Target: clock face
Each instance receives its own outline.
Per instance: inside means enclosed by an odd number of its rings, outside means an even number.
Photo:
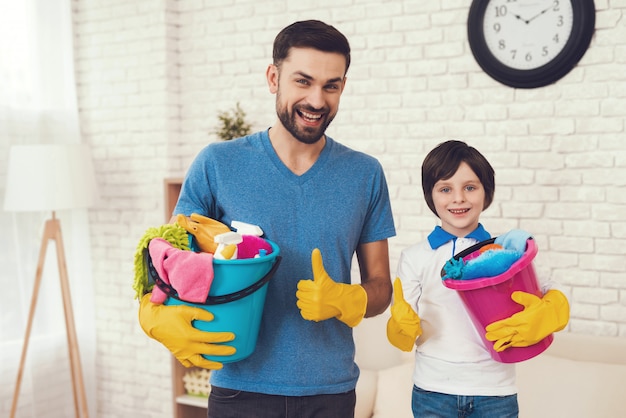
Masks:
[[[484,38],[488,49],[498,61],[511,68],[521,70],[528,70],[538,68],[553,60],[563,49],[567,43],[572,32],[573,18],[573,12],[570,0],[539,1],[535,0],[490,0],[485,10],[483,24]]]
[[[595,28],[595,9],[594,0],[472,0],[468,15],[468,40],[471,51],[482,70],[496,80],[511,87],[522,88],[537,88],[556,82],[574,68],[589,47]]]

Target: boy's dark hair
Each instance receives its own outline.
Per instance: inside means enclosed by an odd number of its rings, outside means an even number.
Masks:
[[[279,32],[274,41],[273,50],[273,61],[274,65],[279,66],[288,56],[291,48],[312,48],[320,51],[340,53],[345,56],[346,64],[346,69],[344,74],[347,73],[350,63],[350,47],[347,38],[334,27],[318,20],[309,20],[305,21],[298,21],[286,27]]]
[[[473,170],[483,185],[485,192],[485,198],[483,210],[488,208],[493,200],[495,189],[495,179],[494,170],[488,161],[479,151],[463,142],[455,140],[450,140],[440,144],[428,153],[422,165],[422,187],[425,200],[428,206],[433,213],[438,216],[435,207],[432,197],[432,191],[436,182],[440,180],[445,180],[451,178],[456,172],[461,163],[464,162]]]

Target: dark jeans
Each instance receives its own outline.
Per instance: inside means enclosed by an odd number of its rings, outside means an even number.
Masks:
[[[325,395],[305,396],[289,396],[271,395],[233,390],[212,386],[209,398],[208,418],[338,418],[353,418],[356,401],[356,395],[354,390],[345,393]]]

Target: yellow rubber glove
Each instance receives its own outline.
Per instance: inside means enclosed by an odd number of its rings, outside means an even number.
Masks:
[[[232,332],[209,332],[198,330],[192,326],[192,321],[196,320],[207,321],[212,321],[214,317],[211,313],[200,308],[183,305],[169,306],[150,303],[150,292],[142,297],[139,310],[139,321],[142,328],[148,336],[160,342],[169,349],[182,365],[186,367],[196,366],[201,368],[217,370],[223,367],[222,363],[208,360],[201,355],[226,356],[236,353],[236,349],[231,346],[212,343],[221,343],[231,341],[236,337]]]
[[[224,224],[216,220],[194,213],[188,218],[182,214],[177,214],[177,223],[189,233],[193,235],[197,244],[201,251],[215,254],[218,245],[214,240],[215,236],[227,232],[231,232],[230,228]]]
[[[298,307],[304,319],[318,322],[335,317],[350,327],[356,326],[365,316],[367,305],[367,293],[361,285],[337,283],[325,271],[320,250],[316,248],[312,253],[312,260],[313,280],[300,280],[297,285],[298,289],[296,293]]]
[[[393,299],[393,303],[390,310],[391,316],[387,323],[387,336],[390,343],[401,350],[408,352],[412,351],[416,340],[422,333],[419,316],[405,300],[403,294],[402,284],[400,278],[396,278],[393,285],[394,289]]]
[[[569,320],[569,304],[567,298],[561,291],[551,289],[541,299],[535,295],[520,291],[513,292],[511,297],[515,302],[524,306],[524,310],[515,314],[508,318],[489,324],[486,328],[486,340],[495,341],[494,348],[498,353],[510,347],[526,347],[537,343],[552,333],[562,330],[567,324]]]

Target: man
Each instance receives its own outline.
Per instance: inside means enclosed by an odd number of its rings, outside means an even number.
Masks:
[[[390,303],[391,289],[387,239],[395,235],[386,181],[381,166],[374,158],[347,148],[324,134],[336,114],[350,63],[350,48],[347,39],[333,27],[319,21],[301,21],[288,26],[279,33],[274,42],[273,61],[265,72],[270,92],[276,95],[277,121],[271,128],[236,140],[211,144],[199,153],[186,176],[175,211],[187,216],[197,213],[229,225],[234,220],[260,225],[267,238],[279,244],[282,258],[280,267],[269,283],[256,349],[251,356],[239,362],[223,364],[206,360],[199,354],[230,355],[234,348],[219,343],[234,339],[232,333],[198,332],[191,327],[191,319],[211,320],[211,315],[201,309],[186,307],[174,315],[171,307],[154,305],[144,295],[140,310],[140,322],[145,332],[168,347],[182,363],[212,369],[208,417],[333,417],[342,418],[354,416],[355,388],[359,373],[355,363],[352,330],[363,318],[380,314]],[[361,284],[350,284],[351,262],[356,252],[361,275]]]

